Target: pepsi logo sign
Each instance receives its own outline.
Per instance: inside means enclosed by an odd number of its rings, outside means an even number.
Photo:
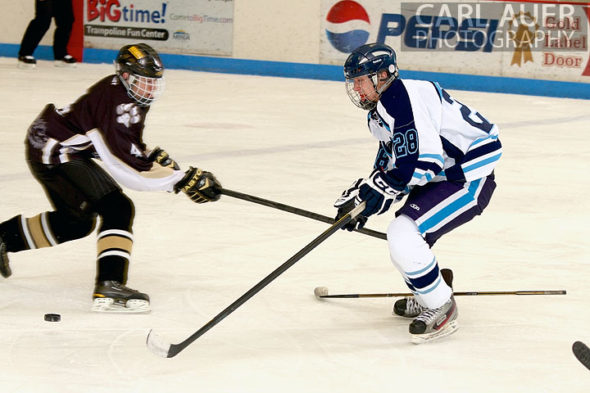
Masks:
[[[352,0],[342,0],[333,5],[329,11],[326,18],[326,30],[327,38],[334,48],[343,53],[349,53],[356,48],[368,42],[369,36],[370,19],[365,9],[358,3]]]

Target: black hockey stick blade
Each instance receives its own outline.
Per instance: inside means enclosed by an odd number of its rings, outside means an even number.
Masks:
[[[584,366],[590,370],[590,349],[587,345],[580,341],[577,341],[573,343],[572,350],[575,356]]]
[[[170,344],[152,330],[150,330],[146,340],[147,347],[155,354],[162,357],[170,358],[175,356],[242,305],[306,255],[320,244],[345,225],[364,210],[365,202],[363,202],[333,224],[307,245],[286,261],[240,297],[218,314],[211,320],[185,340],[177,344]]]
[[[322,222],[330,224],[334,224],[336,220],[332,218],[302,209],[277,202],[269,200],[224,188],[221,189],[221,194],[228,196],[262,205],[309,218]],[[370,236],[385,240],[387,239],[387,235],[384,233],[365,228],[354,229],[354,231]]]

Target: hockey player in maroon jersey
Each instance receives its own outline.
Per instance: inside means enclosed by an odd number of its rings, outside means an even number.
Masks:
[[[26,140],[26,158],[32,173],[42,186],[54,210],[41,213],[33,217],[16,216],[0,224],[0,273],[5,277],[12,275],[7,254],[35,248],[50,247],[87,236],[94,230],[99,215],[101,219],[97,235],[97,272],[93,300],[93,311],[145,312],[150,310],[149,296],[126,286],[128,266],[133,242],[132,230],[134,215],[134,204],[123,192],[119,184],[135,190],[184,191],[194,202],[201,203],[219,200],[221,185],[211,173],[192,167],[184,171],[159,147],[148,149],[142,139],[145,118],[152,102],[160,96],[164,87],[163,66],[157,52],[148,45],[141,43],[122,47],[115,61],[116,73],[99,81],[74,103],[58,110],[53,104],[47,105],[28,130]],[[91,158],[101,160],[106,171]]]

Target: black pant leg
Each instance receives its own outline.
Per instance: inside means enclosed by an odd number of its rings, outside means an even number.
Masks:
[[[32,217],[16,216],[9,220],[0,223],[0,234],[6,243],[7,251],[12,252],[52,246],[84,237],[91,233],[94,228],[97,214],[95,205],[106,195],[119,189],[111,178],[106,175],[102,169],[88,159],[60,165],[45,165],[32,161],[28,161],[32,173],[41,185],[54,210],[43,212]]]
[[[88,235],[94,226],[97,213],[97,204],[107,195],[115,191],[120,192],[120,188],[110,176],[99,166],[89,158],[85,159],[76,159],[60,165],[46,165],[33,161],[28,161],[32,173],[42,186],[48,199],[55,210],[47,216],[57,243],[61,243],[79,238]]]
[[[32,55],[42,38],[49,28],[53,12],[52,9],[52,0],[35,0],[35,18],[31,20],[24,34],[19,51],[19,56],[25,56]]]
[[[74,19],[72,0],[53,0],[53,14],[56,24],[56,29],[54,35],[54,46],[53,44],[54,58],[57,60],[61,59],[68,54],[67,51],[67,45],[70,39],[72,27]]]
[[[52,203],[57,207],[58,203],[68,205],[61,210],[67,208],[74,214],[79,214],[82,218],[90,214],[100,216],[102,221],[97,233],[97,281],[113,280],[126,284],[127,274],[133,241],[132,230],[134,215],[134,206],[132,201],[124,195],[116,182],[98,165],[90,159],[76,159],[69,162],[56,166],[55,171],[60,180],[47,181],[38,176],[51,193],[60,193],[59,198],[51,197]]]
[[[33,161],[28,161],[30,167],[33,174],[43,187],[50,202],[56,210],[67,210],[70,215],[84,217],[90,214],[96,214],[96,203],[110,193],[120,189],[117,183],[98,165],[89,158],[82,158],[58,165],[46,165]]]

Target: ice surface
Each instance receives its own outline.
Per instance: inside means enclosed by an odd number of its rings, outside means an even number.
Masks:
[[[404,292],[408,290],[389,260],[385,241],[344,230],[336,233],[262,291],[174,358],[166,359],[153,355],[144,344],[150,328],[172,343],[181,342],[327,228],[326,224],[225,196],[215,204],[196,205],[183,195],[127,191],[135,203],[134,247],[128,285],[151,295],[153,311],[147,315],[91,314],[91,295],[95,272],[95,235],[57,247],[10,254],[13,276],[0,282],[0,389],[3,393],[188,392],[274,393],[447,392],[457,393],[512,392],[529,393],[590,391],[590,374],[573,356],[570,345],[577,340],[590,343],[590,257],[588,242],[590,215],[590,101],[501,94],[453,91],[454,97],[474,107],[501,128],[504,155],[496,171],[498,188],[484,215],[443,238],[433,248],[442,266],[454,269],[456,291],[567,289],[567,296],[482,296],[458,298],[460,331],[444,340],[419,346],[410,343],[407,320],[391,316],[392,298],[315,300],[314,287],[327,286],[331,293]],[[336,214],[331,204],[354,179],[369,175],[377,145],[366,128],[365,113],[350,103],[342,83],[168,70],[165,95],[149,112],[144,138],[150,146],[163,146],[184,168],[193,164],[213,172],[225,187],[329,216]],[[88,86],[113,71],[113,66],[81,64],[75,69],[56,69],[52,62],[40,61],[36,70],[17,70],[15,59],[1,58],[0,151],[1,221],[22,213],[30,217],[50,208],[41,188],[31,176],[24,159],[25,130],[47,102],[63,106],[75,100]],[[367,227],[384,232],[393,212],[369,220]],[[61,323],[44,322],[44,313],[61,313]]]

